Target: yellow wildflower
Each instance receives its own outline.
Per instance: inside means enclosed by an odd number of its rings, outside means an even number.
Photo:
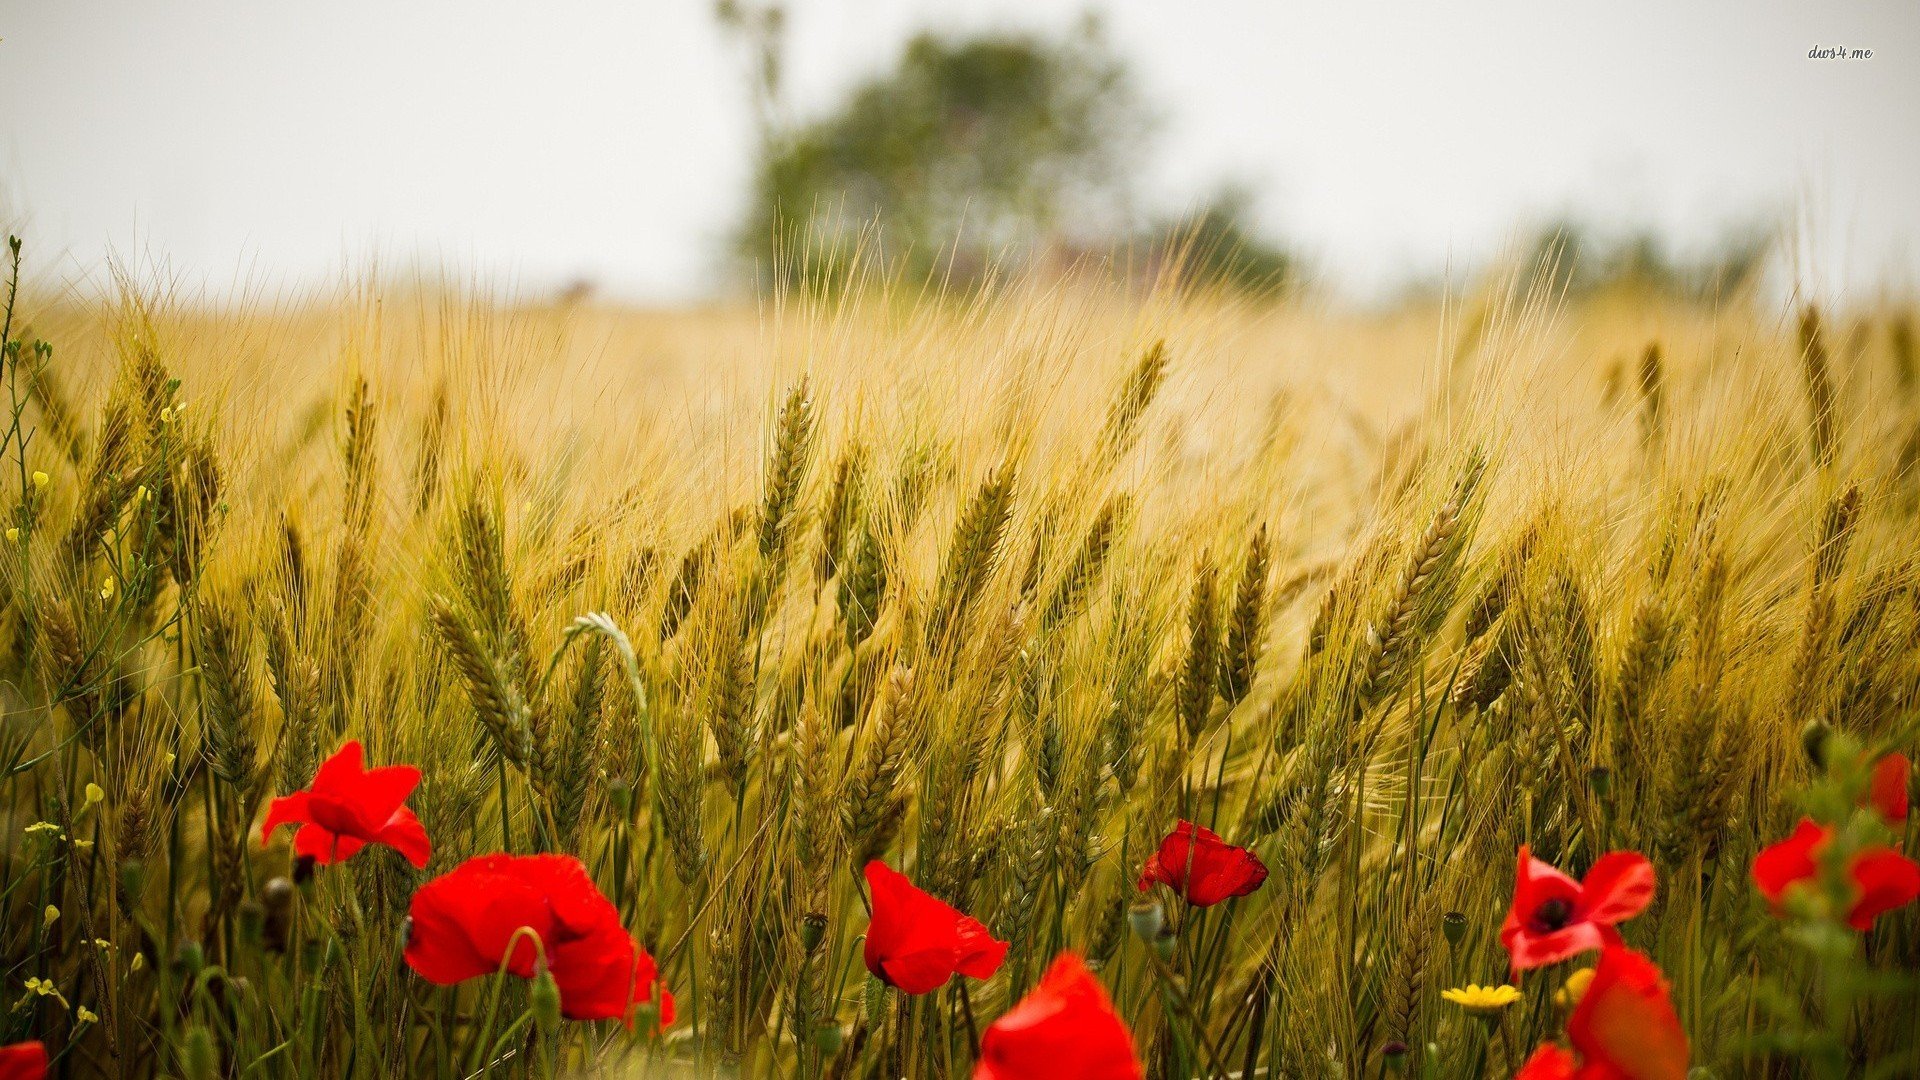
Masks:
[[[7,527],[5,534],[7,541],[11,543],[18,543],[21,533],[19,527]]]
[[[103,578],[99,593],[101,601],[110,601],[114,594],[116,587],[116,580],[110,575]]]
[[[29,994],[41,997],[52,997],[64,1008],[68,1008],[68,1003],[52,980],[35,977],[30,977],[25,982],[25,987]]]
[[[85,805],[90,806],[102,802],[105,797],[104,790],[95,782],[90,782],[85,786],[84,793]]]
[[[1553,998],[1555,1005],[1563,1009],[1571,1009],[1579,1004],[1594,976],[1594,968],[1587,967],[1576,970],[1565,981],[1561,989],[1556,991]]]
[[[130,971],[137,972],[143,969],[145,965],[144,954],[137,951],[133,956],[129,966]]]
[[[98,1022],[99,1016],[83,1005],[76,1009],[75,1016],[77,1025],[84,1025]]]
[[[50,904],[45,907],[43,914],[43,924],[50,927],[60,918],[61,913],[58,907]]]
[[[1444,990],[1442,994],[1443,999],[1459,1006],[1471,1013],[1484,1016],[1492,1016],[1521,999],[1521,992],[1513,985],[1483,986],[1470,983],[1467,987]]]
[[[35,470],[31,475],[32,481],[36,489],[44,489],[50,484],[51,480],[50,476],[44,471]]]

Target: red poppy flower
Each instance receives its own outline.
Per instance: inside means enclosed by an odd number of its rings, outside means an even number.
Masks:
[[[1905,823],[1909,810],[1909,781],[1912,769],[1911,761],[1903,754],[1896,752],[1885,755],[1874,765],[1869,783],[1868,801],[1892,827],[1898,828]]]
[[[43,1044],[37,1040],[0,1047],[0,1080],[44,1080],[48,1064],[48,1056]]]
[[[1156,882],[1167,885],[1190,904],[1199,907],[1208,907],[1230,898],[1248,895],[1259,888],[1267,878],[1268,870],[1251,850],[1227,844],[1218,834],[1183,819],[1146,861],[1138,881],[1138,888],[1144,892]]]
[[[984,925],[914,886],[907,878],[876,859],[865,866],[865,876],[872,897],[872,915],[864,946],[864,961],[871,974],[909,994],[925,994],[943,985],[956,973],[977,979],[990,978],[1000,967],[1009,943],[994,939]]]
[[[1684,1080],[1688,1071],[1689,1047],[1659,968],[1647,956],[1621,945],[1609,945],[1603,949],[1592,980],[1567,1022],[1567,1031],[1574,1053],[1551,1044],[1540,1047],[1516,1075],[1516,1080]]]
[[[534,977],[540,948],[560,993],[562,1015],[579,1020],[618,1018],[631,1024],[634,1006],[658,999],[661,1026],[672,1023],[675,1003],[661,983],[654,960],[625,929],[613,904],[601,893],[578,858],[556,854],[525,856],[495,854],[473,858],[421,887],[413,897],[404,959],[416,972],[436,984],[449,985],[502,970],[522,978]],[[537,946],[522,929],[538,936]]]
[[[311,857],[321,866],[349,858],[368,843],[383,843],[397,850],[417,868],[423,868],[430,859],[431,846],[423,825],[404,803],[420,781],[421,772],[410,765],[392,765],[365,770],[361,742],[350,740],[320,766],[310,788],[273,800],[262,828],[262,844],[267,843],[275,829],[284,824],[299,823],[292,847],[297,856]]]
[[[1524,844],[1519,850],[1514,897],[1499,936],[1511,955],[1513,970],[1520,971],[1551,964],[1620,940],[1615,925],[1642,912],[1650,903],[1657,883],[1651,862],[1636,852],[1610,852],[1596,861],[1583,880],[1578,882],[1550,865],[1533,858]]]
[[[1129,1029],[1114,1011],[1106,992],[1074,953],[1063,952],[1056,958],[1034,990],[988,1028],[981,1043],[981,1053],[973,1075],[974,1080],[1141,1080],[1144,1076]]]
[[[1871,845],[1858,852],[1846,869],[1856,894],[1846,919],[1855,930],[1868,931],[1878,916],[1920,898],[1920,864],[1883,845]],[[1818,850],[1831,837],[1830,829],[1804,817],[1790,837],[1764,849],[1753,862],[1752,877],[1758,889],[1778,910],[1790,889],[1818,879]]]

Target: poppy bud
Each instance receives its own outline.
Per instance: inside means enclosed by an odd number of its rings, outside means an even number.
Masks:
[[[121,887],[126,896],[137,899],[144,892],[144,866],[141,860],[131,859],[122,862],[120,870]]]
[[[810,955],[819,947],[824,938],[827,926],[827,917],[824,913],[810,912],[802,917],[801,939],[805,952]]]
[[[1611,769],[1603,765],[1590,768],[1589,775],[1589,781],[1591,789],[1597,798],[1604,800],[1609,797],[1611,790]]]
[[[249,948],[258,949],[264,944],[265,932],[266,909],[260,901],[248,897],[240,902],[237,912],[241,942]]]
[[[533,981],[530,993],[530,1009],[541,1031],[552,1032],[558,1029],[561,1013],[561,994],[551,972],[543,962]]]
[[[1458,946],[1465,935],[1467,927],[1467,917],[1462,913],[1455,911],[1449,911],[1442,916],[1442,929],[1444,937],[1450,946]]]
[[[1802,746],[1810,761],[1816,769],[1825,770],[1827,757],[1826,751],[1828,740],[1832,733],[1830,727],[1821,719],[1815,719],[1806,723],[1801,732]]]
[[[823,1056],[830,1057],[838,1054],[844,1041],[844,1031],[838,1023],[823,1023],[815,1028],[813,1039],[815,1047]]]
[[[1408,1044],[1399,1040],[1394,1040],[1385,1044],[1382,1048],[1383,1055],[1389,1068],[1396,1072],[1403,1071],[1411,1051]]]
[[[296,892],[293,882],[285,876],[277,876],[268,880],[262,888],[261,899],[270,921],[276,918],[284,920],[291,914]]]
[[[176,952],[175,963],[189,979],[197,976],[204,966],[204,950],[198,941],[187,940],[181,942]]]
[[[1128,907],[1127,914],[1128,921],[1134,933],[1144,941],[1151,943],[1158,937],[1164,925],[1164,910],[1158,901],[1150,898],[1144,898],[1133,903]]]

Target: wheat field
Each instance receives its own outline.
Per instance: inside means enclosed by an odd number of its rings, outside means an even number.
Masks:
[[[1913,752],[1920,701],[1920,396],[1909,310],[1892,303],[1827,312],[1738,294],[1709,305],[1626,289],[1570,298],[1498,273],[1455,296],[1376,314],[1081,278],[1002,284],[971,299],[881,288],[667,312],[493,299],[483,290],[370,278],[337,294],[208,305],[127,274],[104,302],[36,286],[30,249],[8,323],[0,822],[4,826],[3,1043],[37,1038],[68,1076],[968,1075],[987,1031],[1065,950],[1086,959],[1151,1076],[1509,1076],[1568,1023],[1564,981],[1582,962],[1514,975],[1500,936],[1520,847],[1577,877],[1609,850],[1643,852],[1660,878],[1651,906],[1619,931],[1663,971],[1697,1076],[1920,1076],[1920,918],[1909,904],[1856,933],[1816,906],[1770,912],[1749,867],[1804,812],[1844,821],[1863,780],[1848,748]],[[637,1024],[555,1018],[543,978],[490,976],[438,987],[401,962],[422,884],[490,851],[576,855],[657,966],[675,1016],[655,997]],[[346,741],[422,773],[408,803],[433,843],[423,869],[381,845],[318,867],[261,820]],[[876,858],[1007,942],[996,972],[910,995],[862,966]],[[1184,819],[1254,852],[1270,874],[1248,894],[1208,907],[1139,883],[1144,861]],[[1465,1007],[1444,990],[1507,983],[1517,1000]],[[1914,851],[1905,821],[1862,839]]]

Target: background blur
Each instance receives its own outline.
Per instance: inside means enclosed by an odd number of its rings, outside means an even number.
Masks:
[[[1294,276],[1351,299],[1377,301],[1462,276],[1564,224],[1580,235],[1583,267],[1642,266],[1698,284],[1750,253],[1758,230],[1784,227],[1784,281],[1843,300],[1911,287],[1920,276],[1920,11],[1912,1],[1561,4],[1491,0],[1365,5],[1229,0],[791,0],[782,10],[747,1],[505,3],[343,0],[331,4],[0,0],[0,213],[66,281],[97,282],[109,253],[213,295],[334,285],[354,270],[420,268],[537,293],[593,289],[620,300],[684,303],[763,283],[776,202],[814,238],[894,213],[886,254],[937,270],[926,238],[961,231],[976,257],[1071,258],[1211,208],[1218,233],[1261,258],[1240,271]],[[1871,49],[1862,60],[1810,60],[1811,48]]]

